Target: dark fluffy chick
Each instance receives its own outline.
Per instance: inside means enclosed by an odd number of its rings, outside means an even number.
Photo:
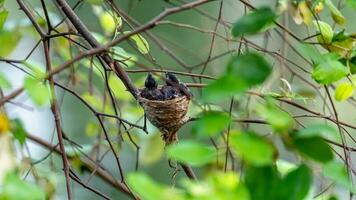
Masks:
[[[147,99],[152,100],[163,100],[163,96],[161,91],[157,88],[158,84],[157,83],[153,77],[151,73],[148,73],[147,77],[145,81],[145,87],[141,92],[141,96]]]
[[[193,97],[193,94],[185,84],[181,83],[175,75],[169,72],[167,72],[166,75],[166,86],[163,87],[162,90],[163,95],[165,100],[172,99],[178,96],[185,95],[189,98]]]

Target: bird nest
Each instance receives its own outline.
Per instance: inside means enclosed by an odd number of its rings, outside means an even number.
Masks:
[[[167,145],[175,142],[178,140],[177,136],[177,132],[181,127],[187,120],[188,118],[186,115],[188,110],[189,102],[190,100],[184,95],[182,95],[170,100],[161,101],[155,100],[149,100],[140,96],[140,102],[144,110],[149,121],[161,131],[163,139]]]

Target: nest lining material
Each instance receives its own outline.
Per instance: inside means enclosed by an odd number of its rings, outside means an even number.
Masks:
[[[188,119],[186,115],[188,110],[190,100],[184,95],[170,100],[163,101],[153,100],[149,100],[140,96],[139,100],[141,105],[142,105],[147,117],[149,121],[161,131],[163,139],[168,145],[177,141],[177,132],[180,128]]]

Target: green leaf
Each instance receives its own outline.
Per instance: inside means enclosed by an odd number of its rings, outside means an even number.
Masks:
[[[31,98],[33,102],[39,106],[42,106],[49,103],[51,98],[51,94],[48,85],[45,84],[38,80],[31,77],[26,77],[24,81],[24,87],[27,92]]]
[[[282,161],[281,159],[276,161],[276,165],[279,172],[283,176],[284,176],[293,170],[297,168],[296,164],[283,160]]]
[[[134,65],[135,63],[138,59],[136,55],[126,52],[123,48],[116,46],[111,48],[110,51],[112,54],[113,59],[118,60],[119,60],[129,67]]]
[[[183,198],[181,194],[178,189],[171,188],[161,185],[157,183],[144,173],[132,173],[127,176],[127,181],[131,189],[138,194],[141,199],[146,200],[167,200],[165,199],[178,200],[178,199],[182,200]]]
[[[346,19],[345,18],[335,5],[333,4],[331,0],[324,0],[324,2],[329,9],[331,13],[333,19],[336,23],[340,25],[344,25],[346,23]]]
[[[255,10],[248,14],[240,18],[237,22],[233,24],[232,33],[233,37],[239,37],[243,35],[247,35],[254,34],[260,31],[272,23],[276,19],[276,15],[270,8],[264,7],[259,9]]]
[[[115,97],[120,100],[126,102],[132,101],[133,99],[132,95],[127,90],[125,86],[120,79],[116,76],[110,76],[108,81],[110,89],[112,90]],[[99,106],[101,106],[99,101]]]
[[[203,91],[202,100],[205,102],[209,102],[220,101],[224,99],[225,98],[230,97],[236,95],[241,95],[247,90],[248,86],[244,81],[232,75],[225,75],[211,83],[207,85]]]
[[[327,143],[320,137],[315,136],[317,137],[299,138],[294,138],[294,141],[293,141],[295,148],[305,156],[319,162],[324,163],[325,163],[333,159],[333,154],[331,149]]]
[[[298,43],[296,46],[299,53],[304,57],[309,59],[316,63],[321,63],[325,61],[325,59],[316,48],[312,45],[308,44]]]
[[[269,100],[266,105],[257,107],[257,113],[269,123],[275,131],[281,133],[285,133],[286,131],[294,126],[294,119],[286,112],[279,109],[273,102]]]
[[[4,10],[0,11],[0,31],[1,31],[6,20],[8,15],[8,11]]]
[[[6,31],[2,30],[1,32],[0,30],[0,42],[1,46],[0,51],[0,57],[5,57],[9,55],[16,47],[18,42],[20,41],[21,36],[19,32],[14,31],[10,32],[11,31]]]
[[[323,172],[324,176],[325,176],[336,182],[336,183],[341,185],[349,189],[351,192],[356,193],[356,189],[353,185],[353,184],[350,180],[348,174],[346,170],[346,166],[343,164],[335,160],[334,160],[330,162],[329,162],[324,165]]]
[[[353,84],[345,82],[340,84],[336,87],[335,94],[335,99],[338,101],[342,101],[346,100],[350,97],[352,96],[354,87],[353,88]]]
[[[239,78],[246,82],[248,86],[252,87],[253,86],[258,85],[264,82],[272,71],[272,68],[266,60],[260,55],[256,53],[249,53],[239,56],[234,56],[230,61],[228,65],[227,73]]]
[[[277,192],[275,200],[303,200],[307,195],[309,191],[312,181],[311,173],[309,169],[306,165],[300,165],[298,168],[292,171],[283,178],[279,185]]]
[[[199,143],[192,141],[181,141],[177,144],[173,144],[167,148],[167,153],[169,157],[177,160],[177,161],[190,164],[194,166],[201,166],[205,164],[213,162],[216,158],[216,150],[210,146]]]
[[[107,12],[103,12],[99,17],[100,22],[103,29],[104,29],[105,33],[110,34],[112,34],[116,29],[116,24],[114,19],[111,14]]]
[[[356,9],[356,0],[346,0],[346,3],[351,7],[355,9]]]
[[[249,53],[244,55],[231,57],[233,58],[228,62],[227,70],[224,75],[215,81],[211,83],[204,89],[202,97],[202,101],[209,102],[218,101],[231,96],[243,94],[247,88],[260,84],[268,77],[272,70],[269,64],[263,57],[258,54],[254,53]]]
[[[329,138],[333,140],[339,140],[339,134],[337,130],[335,128],[325,124],[314,124],[316,125],[312,125],[299,130],[295,136],[295,137],[300,138],[308,138],[318,136],[325,138]]]
[[[273,157],[275,153],[275,150],[271,143],[270,143],[265,139],[262,137],[250,132],[245,133],[231,134],[231,145],[232,147],[237,153],[239,155],[246,161],[256,166],[262,166],[271,164],[273,161]]]
[[[87,2],[91,4],[98,5],[103,5],[101,4],[105,1],[103,0],[84,0]]]
[[[0,73],[0,88],[3,89],[7,89],[12,87],[11,83],[9,82],[6,76],[2,73]]]
[[[8,173],[5,178],[3,186],[0,195],[0,199],[9,200],[24,200],[22,199],[31,200],[45,200],[45,194],[43,190],[39,187],[36,185],[28,183],[22,180],[14,173]]]
[[[27,67],[27,68],[31,70],[32,74],[35,78],[39,80],[44,78],[45,76],[46,78],[46,73],[41,67],[40,68],[41,64],[32,61],[32,62],[25,61],[25,62],[22,63]]]
[[[333,36],[333,31],[332,27],[328,24],[324,22],[319,20],[315,20],[314,23],[314,25],[318,30],[320,34],[317,38],[319,42],[324,44],[324,43],[328,44],[332,42]]]
[[[130,35],[130,39],[134,41],[136,43],[136,47],[137,46],[139,51],[143,54],[147,54],[149,52],[149,48],[150,48],[148,43],[144,37],[139,34],[135,34],[131,36]],[[129,31],[125,31],[124,34],[130,33]]]
[[[194,124],[192,128],[192,132],[195,134],[202,136],[211,136],[216,134],[224,130],[230,122],[231,120],[229,116],[226,113],[222,112],[211,111],[201,115],[201,117]]]
[[[27,136],[27,133],[23,125],[23,124],[20,119],[15,119],[11,121],[14,123],[14,129],[13,127],[12,132],[14,136],[19,142],[22,146],[24,144]]]
[[[312,78],[317,82],[321,84],[328,84],[332,83],[341,79],[349,74],[349,69],[340,62],[335,60],[328,60],[315,66],[312,72]]]
[[[251,198],[251,200],[274,200],[275,198],[275,193],[280,180],[280,177],[276,168],[272,166],[258,167],[247,165],[247,169],[245,171],[245,183],[248,188],[250,192]]]
[[[119,29],[122,25],[122,22],[121,17],[114,14],[111,14],[107,12],[104,12],[100,14],[99,19],[102,26],[106,34],[111,34],[115,32],[118,27]]]

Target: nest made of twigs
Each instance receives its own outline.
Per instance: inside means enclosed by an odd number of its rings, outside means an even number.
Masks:
[[[177,132],[180,128],[187,120],[188,117],[186,116],[188,109],[190,100],[184,95],[170,100],[161,101],[155,100],[149,100],[140,96],[140,102],[144,110],[149,121],[161,131],[163,139],[166,143],[166,145],[173,143],[177,141]]]

